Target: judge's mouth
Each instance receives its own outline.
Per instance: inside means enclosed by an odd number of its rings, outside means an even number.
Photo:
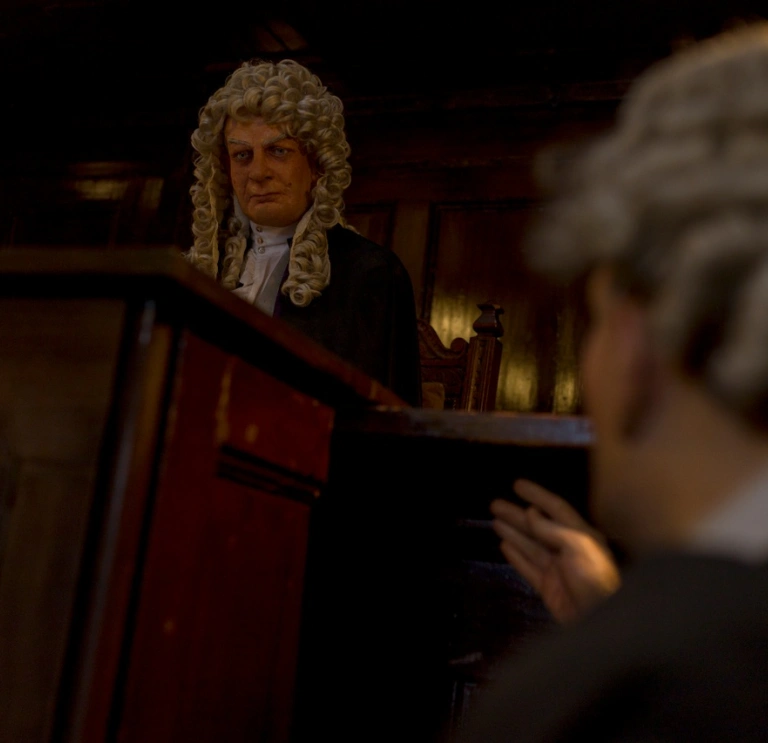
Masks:
[[[279,197],[281,194],[277,192],[271,192],[266,194],[259,194],[253,195],[249,197],[251,201],[255,201],[258,203],[263,203],[267,202],[272,201]]]

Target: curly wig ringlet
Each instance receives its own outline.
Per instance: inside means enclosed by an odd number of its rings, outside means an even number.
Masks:
[[[559,180],[554,197],[530,236],[526,248],[531,266],[552,277],[571,280],[602,264],[612,266],[617,290],[627,292],[648,306],[659,347],[672,364],[701,385],[738,415],[760,429],[768,430],[768,23],[759,23],[712,37],[654,65],[634,83],[620,109],[616,127],[586,149],[563,174],[551,171]]]
[[[194,244],[186,254],[191,263],[210,276],[217,278],[220,246],[224,249],[220,281],[225,288],[234,289],[238,281],[249,234],[249,223],[234,195],[222,161],[225,156],[224,129],[227,119],[246,120],[258,116],[296,140],[319,174],[311,195],[312,203],[297,227],[291,247],[288,278],[281,289],[296,306],[308,306],[330,282],[330,267],[326,231],[337,224],[348,226],[343,216],[343,193],[350,183],[349,147],[344,130],[343,105],[339,98],[329,93],[318,77],[292,59],[277,63],[257,61],[245,63],[228,77],[224,85],[211,96],[199,114],[199,125],[192,136],[192,145],[196,151],[194,176],[195,182],[191,188]]]

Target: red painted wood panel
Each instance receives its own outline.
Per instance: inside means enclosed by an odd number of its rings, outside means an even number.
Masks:
[[[163,467],[156,497],[117,738],[126,743],[154,741],[286,741],[289,736],[310,503],[325,476],[332,411],[195,337],[187,335],[170,416]],[[269,438],[255,434],[251,426],[270,431]],[[234,469],[220,466],[234,456],[238,466]]]
[[[221,380],[220,394],[216,410],[217,443],[285,468],[302,476],[321,482],[327,478],[329,455],[328,444],[333,423],[333,410],[317,401],[235,358],[230,356]]]

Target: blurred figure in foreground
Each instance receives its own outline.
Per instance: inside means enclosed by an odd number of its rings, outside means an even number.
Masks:
[[[518,492],[534,506],[527,513],[497,502],[493,506],[508,558],[533,582],[560,620],[580,619],[543,638],[500,666],[497,680],[480,701],[465,730],[467,741],[755,741],[768,739],[768,25],[757,25],[711,38],[656,65],[637,80],[622,107],[615,130],[587,151],[563,183],[529,245],[535,268],[559,279],[586,278],[591,321],[581,361],[586,407],[594,425],[590,504],[597,525],[627,548],[631,560],[620,581],[604,539],[557,498],[529,483],[517,483]]]

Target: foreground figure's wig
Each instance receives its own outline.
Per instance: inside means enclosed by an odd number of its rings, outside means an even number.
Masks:
[[[701,384],[736,413],[764,430],[768,429],[768,25],[761,24],[724,34],[694,46],[662,62],[638,79],[620,110],[616,129],[585,152],[560,182],[559,192],[525,246],[534,267],[570,281],[601,263],[613,266],[618,290],[629,292],[650,308],[660,349],[684,373]]]
[[[249,234],[249,223],[232,191],[222,160],[226,157],[224,126],[229,117],[240,121],[259,115],[270,125],[282,129],[299,143],[319,176],[311,193],[312,203],[297,227],[291,247],[288,278],[281,290],[298,306],[307,306],[330,282],[330,269],[326,231],[338,223],[347,226],[343,216],[343,193],[350,182],[349,147],[345,137],[342,101],[328,92],[317,77],[294,60],[278,62],[245,63],[228,78],[224,86],[214,93],[200,113],[199,126],[192,135],[192,144],[198,154],[195,159],[195,182],[190,191],[194,208],[192,230],[195,242],[186,256],[194,265],[214,278],[218,275],[219,245],[224,249],[220,280],[224,287],[234,289],[238,281]]]

